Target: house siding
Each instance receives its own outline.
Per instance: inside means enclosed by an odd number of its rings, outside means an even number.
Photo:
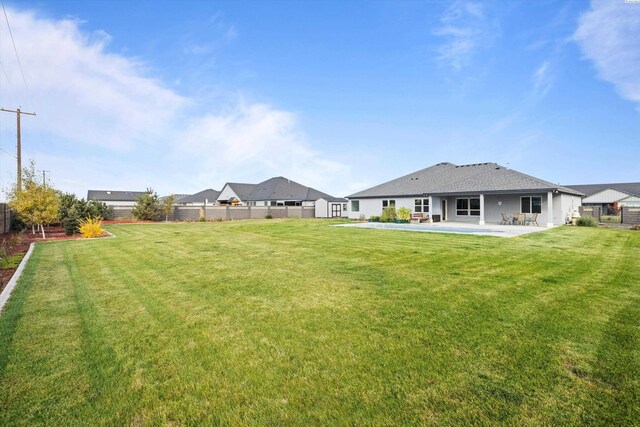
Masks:
[[[582,200],[583,204],[609,204],[629,196],[629,194],[617,190],[611,189],[607,189],[587,197]]]
[[[238,199],[238,200],[242,202],[238,196],[236,194],[231,188],[229,185],[225,185],[220,194],[218,198],[219,201],[227,201],[232,198],[234,197]]]
[[[541,212],[538,217],[538,224],[543,225],[549,223],[556,225],[564,224],[565,218],[581,205],[581,197],[562,193],[554,193],[552,198],[553,208],[553,218],[548,222],[548,206],[547,192],[514,194],[490,194],[484,196],[484,219],[486,223],[501,223],[501,213],[503,212],[510,216],[521,211],[521,196],[537,196],[542,198]],[[409,208],[413,213],[415,209],[414,202],[415,198],[428,198],[424,196],[409,197],[393,197],[362,199],[355,198],[350,200],[359,200],[360,207],[359,212],[349,211],[349,218],[358,219],[362,214],[367,219],[373,215],[378,216],[382,211],[382,200],[396,200],[396,209],[403,207]],[[446,217],[447,221],[473,223],[480,222],[480,216],[457,216],[456,198],[479,197],[479,193],[455,196],[432,196],[429,215],[442,215],[441,208],[441,200],[447,200],[447,208]]]

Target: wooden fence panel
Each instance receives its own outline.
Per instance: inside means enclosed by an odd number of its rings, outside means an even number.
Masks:
[[[601,220],[602,208],[599,206],[580,206],[579,208],[579,212],[581,216],[589,216],[594,217],[599,223]]]
[[[9,207],[6,203],[0,203],[0,233],[5,233],[9,231],[11,227],[11,211]]]
[[[272,218],[315,218],[315,207],[285,206],[272,207],[270,206],[207,206],[204,210],[204,215],[207,220],[233,220],[256,219],[263,219],[270,214]],[[203,207],[201,206],[175,206],[173,214],[169,216],[169,220],[178,221],[198,221]],[[112,206],[113,219],[132,217],[132,206]],[[164,215],[160,217],[164,221]]]
[[[621,215],[621,223],[624,224],[632,225],[636,224],[640,224],[640,207],[622,207]]]

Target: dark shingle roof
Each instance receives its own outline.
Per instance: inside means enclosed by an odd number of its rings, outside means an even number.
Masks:
[[[174,197],[175,201],[179,200],[181,198],[189,196],[189,194],[177,193],[173,193],[168,195],[162,196],[161,195],[160,200],[162,200],[167,197],[172,196]]]
[[[359,198],[393,196],[408,196],[434,194],[496,193],[518,191],[542,191],[557,190],[571,194],[582,195],[580,192],[551,183],[493,163],[483,163],[464,165],[456,165],[444,162],[350,195],[349,198]]]
[[[262,182],[258,184],[234,183],[226,183],[242,201],[271,201],[284,200],[307,201],[314,201],[323,198],[328,201],[344,202],[347,199],[334,197],[313,188],[304,186],[296,182],[283,177],[274,177]]]
[[[627,194],[632,195],[640,196],[640,182],[633,183],[620,183],[598,184],[569,185],[565,186],[567,187],[583,193],[587,196],[591,196],[592,195],[608,189],[613,189]]]
[[[344,199],[337,198],[310,187],[307,187],[289,179],[282,177],[274,177],[256,185],[246,200],[253,201],[285,200],[308,201],[314,201],[323,198],[329,201],[344,201]]]
[[[211,189],[207,189],[191,195],[184,196],[176,200],[176,203],[204,203],[205,200],[208,200],[210,202],[215,202],[218,198],[221,192],[216,190]]]
[[[145,191],[125,191],[93,190],[88,190],[87,200],[114,201],[136,201],[136,198],[145,194]]]
[[[241,200],[248,200],[249,195],[255,188],[256,184],[240,183],[226,183]]]

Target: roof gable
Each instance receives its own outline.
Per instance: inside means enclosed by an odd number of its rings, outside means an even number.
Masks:
[[[608,189],[612,189],[627,194],[640,196],[640,182],[633,182],[629,183],[616,183],[594,184],[568,185],[567,187],[571,188],[585,194],[586,196],[590,196]]]

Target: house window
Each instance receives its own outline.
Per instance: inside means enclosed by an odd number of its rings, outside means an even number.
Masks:
[[[395,200],[382,200],[382,206],[383,210],[388,207],[396,208],[395,207]]]
[[[352,200],[351,203],[351,211],[354,212],[359,212],[359,200]]]
[[[521,199],[521,212],[530,214],[535,213],[542,213],[542,197],[538,196],[522,196]]]
[[[480,216],[480,198],[456,198],[456,216]]]
[[[429,199],[415,199],[414,202],[414,212],[419,213],[423,213],[421,212],[428,213],[429,211]]]
[[[347,205],[345,202],[342,207],[342,208],[345,212],[347,209]]]
[[[264,201],[263,204],[264,206],[268,206],[269,202],[268,201]]]

